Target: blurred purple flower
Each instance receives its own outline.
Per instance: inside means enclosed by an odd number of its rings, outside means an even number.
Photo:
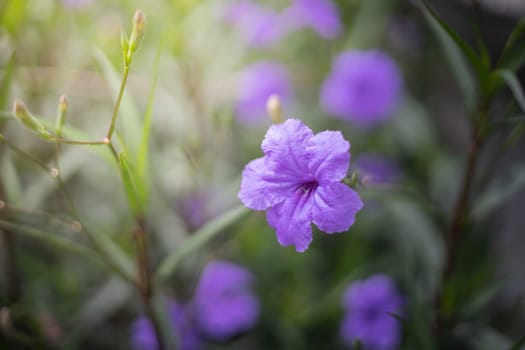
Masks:
[[[212,340],[225,340],[235,335],[248,330],[257,323],[259,312],[259,302],[256,296],[251,292],[250,288],[254,281],[253,275],[245,268],[235,264],[223,261],[213,261],[208,264],[202,274],[193,301],[194,319],[201,333]]]
[[[293,4],[282,13],[282,19],[283,25],[286,25],[287,31],[307,26],[312,28],[322,37],[328,39],[333,39],[341,33],[342,29],[342,25],[336,5],[331,0],[294,0]]]
[[[210,208],[211,193],[203,190],[190,193],[182,197],[181,200],[176,202],[176,207],[181,214],[181,216],[185,224],[190,231],[194,231],[198,229],[213,216],[212,210]]]
[[[145,316],[141,316],[134,321],[131,326],[131,342],[133,350],[157,350],[159,347],[155,333],[152,325],[150,320]]]
[[[350,346],[357,338],[363,343],[365,349],[376,350],[389,350],[394,349],[399,345],[401,336],[401,326],[398,320],[390,314],[395,314],[399,315],[403,311],[404,301],[403,297],[399,295],[391,278],[385,275],[377,274],[365,280],[353,282],[347,289],[344,295],[343,302],[343,306],[346,312],[340,329],[343,340]]]
[[[400,174],[400,170],[397,164],[392,160],[377,154],[362,154],[355,161],[353,165],[353,169],[357,170],[362,182],[368,184],[392,184],[398,181]]]
[[[389,118],[397,107],[401,99],[403,86],[401,73],[395,62],[385,53],[379,50],[363,51],[350,50],[339,55],[335,60],[330,74],[325,80],[321,89],[321,107],[330,115],[352,122],[361,127],[370,127],[380,124]]]
[[[191,312],[191,306],[180,304],[173,300],[169,302],[169,313],[170,319],[174,327],[176,337],[178,345],[177,349],[182,350],[197,350],[202,348],[204,341],[193,323]]]
[[[258,298],[251,292],[250,288],[254,281],[253,275],[245,268],[235,264],[223,261],[212,261],[207,265],[202,274],[193,299],[187,304],[180,304],[173,300],[168,300],[168,310],[172,328],[177,340],[178,345],[177,349],[186,350],[197,350],[203,348],[206,338],[217,341],[226,340],[253,327],[258,319],[260,306]],[[146,316],[141,316],[131,325],[131,342],[134,350],[157,350],[159,346],[150,320]]]
[[[266,121],[268,119],[266,113],[266,102],[271,95],[275,94],[279,96],[284,108],[291,103],[293,92],[291,83],[286,69],[279,63],[268,61],[263,61],[252,65],[246,68],[241,74],[238,88],[238,92],[235,109],[236,117],[242,122],[250,124]]]
[[[234,3],[228,6],[223,16],[224,21],[234,26],[248,44],[254,47],[265,47],[269,46],[282,38],[285,33],[281,24],[279,14],[272,10],[252,1],[247,0],[243,0]]]
[[[238,196],[247,207],[256,210],[267,210],[267,221],[276,231],[278,241],[282,246],[294,245],[297,252],[304,252],[312,240],[312,221],[320,230],[330,233],[345,231],[354,223],[356,213],[362,208],[362,201],[356,192],[340,182],[347,174],[350,161],[349,144],[339,131],[324,131],[314,135],[311,129],[296,119],[288,119],[282,124],[271,125],[262,143],[262,149],[265,155],[248,163],[243,171],[241,187]]]

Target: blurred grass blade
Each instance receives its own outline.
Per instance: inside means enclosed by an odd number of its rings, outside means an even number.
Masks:
[[[193,252],[201,248],[224,229],[238,220],[248,213],[250,211],[245,206],[241,205],[226,212],[217,218],[212,220],[186,240],[182,244],[180,248],[170,255],[169,255],[162,261],[156,274],[156,279],[165,279],[171,275],[175,270],[180,261]]]
[[[506,68],[515,71],[521,67],[525,61],[525,47],[524,43],[525,39],[525,18],[521,18],[517,23],[506,42],[498,63],[497,66],[502,68]]]
[[[124,153],[120,153],[119,158],[119,165],[124,186],[128,201],[134,215],[138,217],[142,215],[145,207],[145,201],[143,187],[139,184],[140,179],[138,179],[136,175],[133,171]]]
[[[42,241],[68,252],[86,257],[102,265],[108,266],[106,265],[98,254],[93,250],[77,243],[73,241],[52,233],[48,232],[28,226],[7,221],[0,219],[0,227],[20,233]]]
[[[135,159],[138,152],[139,144],[141,137],[140,128],[140,114],[137,107],[128,93],[125,92],[120,107],[118,124],[122,126],[129,150],[132,158]],[[102,51],[97,49],[95,52],[95,57],[101,67],[109,86],[116,102],[119,92],[121,79],[119,74],[111,62]],[[110,119],[108,115],[108,126],[110,122]]]
[[[7,156],[7,154],[3,154],[0,171],[0,181],[5,192],[6,198],[9,202],[14,203],[19,203],[22,196],[22,187],[20,181],[20,177],[18,174],[16,169],[13,164],[11,156]],[[13,153],[7,153],[10,155]]]
[[[86,300],[73,317],[72,326],[69,330],[64,343],[77,343],[85,336],[91,334],[99,327],[110,321],[112,316],[116,314],[121,309],[128,304],[134,295],[132,287],[121,279],[112,276],[109,280],[95,290],[91,296]]]
[[[131,282],[134,278],[134,263],[114,241],[110,239],[107,235],[96,230],[86,229],[85,231],[89,236],[95,246],[113,268],[120,273],[123,278]]]
[[[161,37],[157,50],[153,68],[153,74],[149,93],[144,121],[142,128],[142,136],[141,143],[137,159],[137,170],[138,174],[141,178],[146,179],[147,172],[149,148],[149,141],[154,100],[158,77],[158,69],[160,60],[162,44],[162,39]],[[145,183],[149,183],[146,180]]]
[[[519,167],[517,167],[512,171],[509,179],[498,179],[483,193],[478,197],[472,210],[473,215],[478,219],[480,219],[501,205],[525,186],[525,164],[523,164]]]
[[[519,81],[515,74],[510,70],[506,69],[502,69],[497,71],[497,72],[506,83],[510,89],[515,99],[518,103],[523,112],[525,112],[525,96],[523,90]]]
[[[471,47],[467,44],[443,21],[433,12],[424,0],[419,0],[420,7],[431,29],[436,36],[442,47],[451,69],[464,97],[466,106],[468,111],[472,111],[476,102],[478,92],[473,74],[465,60],[467,58],[472,67],[479,76],[480,81],[485,81],[488,75],[488,69],[484,68],[481,59]]]

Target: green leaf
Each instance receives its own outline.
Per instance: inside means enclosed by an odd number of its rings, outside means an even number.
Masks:
[[[151,124],[154,100],[158,77],[158,70],[162,45],[162,39],[161,39],[158,46],[153,68],[153,75],[149,92],[144,122],[142,128],[142,136],[141,143],[137,159],[137,171],[139,176],[143,179],[145,184],[149,184],[147,177],[147,172],[149,149],[149,140],[151,129]]]
[[[525,96],[523,90],[519,81],[515,74],[511,70],[507,69],[502,69],[497,71],[497,75],[501,77],[505,81],[507,85],[510,89],[515,99],[518,103],[523,112],[525,112]]]
[[[517,23],[513,30],[509,36],[503,50],[498,63],[496,67],[506,68],[515,71],[521,67],[525,61],[525,47],[524,43],[525,39],[525,18],[521,18]]]
[[[468,111],[472,111],[476,103],[478,93],[475,79],[471,70],[472,68],[476,73],[480,83],[489,82],[489,67],[486,67],[481,57],[455,32],[441,19],[433,12],[424,0],[420,0],[419,4],[426,20],[439,41],[444,51],[447,60],[463,95],[465,99],[465,103]],[[470,63],[470,67],[467,63],[466,59]]]
[[[124,153],[119,153],[119,165],[124,186],[128,201],[133,213],[136,217],[140,217],[144,212],[146,198],[145,200],[144,186],[140,184],[140,179],[136,175],[129,163]]]
[[[176,269],[180,261],[193,252],[201,248],[224,229],[238,220],[248,213],[249,211],[245,206],[241,205],[230,210],[208,223],[183,242],[180,248],[163,259],[156,274],[156,278],[162,280],[168,278]]]

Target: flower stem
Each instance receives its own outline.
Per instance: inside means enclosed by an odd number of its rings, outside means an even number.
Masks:
[[[473,184],[478,157],[482,142],[482,137],[480,132],[481,124],[485,121],[487,112],[489,99],[487,98],[480,106],[477,111],[473,120],[473,128],[466,161],[464,168],[462,180],[452,214],[451,220],[445,235],[446,242],[445,261],[441,277],[441,287],[437,292],[435,297],[436,319],[435,330],[439,332],[443,326],[444,321],[443,314],[443,289],[446,282],[450,279],[453,274],[460,244],[465,232],[464,226],[465,218],[468,213],[469,201],[469,197]]]
[[[110,140],[114,132],[116,124],[116,120],[118,115],[118,111],[120,106],[121,101],[123,97],[124,92],[127,81],[129,70],[129,65],[125,64],[124,68],[124,72],[116,103],[114,108],[110,126],[107,135],[107,139]]]

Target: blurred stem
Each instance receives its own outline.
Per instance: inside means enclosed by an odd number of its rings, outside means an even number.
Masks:
[[[481,134],[482,126],[486,119],[490,99],[487,95],[482,101],[477,109],[473,119],[473,128],[462,180],[455,204],[450,223],[446,232],[446,251],[444,268],[442,273],[441,288],[438,292],[435,299],[436,313],[436,326],[438,333],[441,329],[444,321],[443,316],[444,299],[443,292],[443,287],[453,274],[456,263],[460,243],[465,233],[464,223],[468,212],[469,198],[475,175],[476,166],[482,142],[482,136]]]
[[[163,350],[167,349],[162,332],[162,325],[160,317],[157,314],[153,305],[153,300],[152,300],[154,293],[151,275],[148,247],[148,240],[144,218],[138,217],[136,219],[136,227],[133,233],[133,236],[136,244],[137,262],[137,269],[138,273],[136,286],[143,302],[146,314],[150,320],[155,332],[156,337],[159,345],[158,349]]]
[[[112,117],[110,127],[107,134],[107,138],[110,142],[115,129],[117,116],[121,101],[122,100],[129,72],[129,65],[125,63],[124,70],[124,71],[122,79],[121,84],[116,103],[114,108]]]

